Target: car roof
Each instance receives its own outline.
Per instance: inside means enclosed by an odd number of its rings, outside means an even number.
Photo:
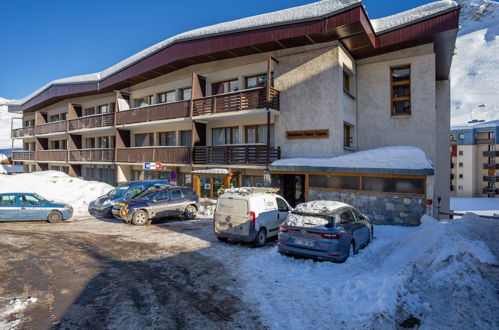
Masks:
[[[333,215],[337,213],[346,209],[355,209],[355,207],[345,203],[337,201],[321,200],[317,200],[315,201],[311,201],[299,204],[294,210],[294,212],[306,213],[310,214]]]

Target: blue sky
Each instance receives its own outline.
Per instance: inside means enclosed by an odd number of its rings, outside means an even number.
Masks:
[[[12,99],[22,98],[52,80],[69,76],[98,72],[153,44],[179,33],[196,28],[231,20],[314,2],[313,0],[265,0],[249,1],[219,0],[215,1],[195,0],[172,1],[162,0],[42,0],[0,0],[0,97]],[[362,0],[371,19],[386,16],[431,2],[427,0]]]

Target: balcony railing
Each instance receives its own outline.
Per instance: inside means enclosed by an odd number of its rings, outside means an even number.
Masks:
[[[35,152],[33,151],[16,151],[12,153],[12,160],[15,161],[22,161],[35,160]]]
[[[499,151],[484,151],[483,154],[484,157],[499,157]]]
[[[34,127],[23,127],[25,128],[21,128],[13,129],[11,133],[11,137],[16,138],[23,137],[34,136]]]
[[[156,162],[178,164],[187,164],[191,162],[191,147],[140,147],[136,148],[117,149],[117,162],[133,163]]]
[[[499,182],[499,176],[483,176],[483,181],[490,182]]]
[[[39,161],[67,161],[67,155],[68,151],[66,150],[45,150],[43,151],[37,151],[36,154],[36,160]]]
[[[270,147],[270,149],[264,145],[228,145],[226,146],[217,146],[195,147],[193,155],[195,164],[228,164],[235,165],[239,164],[256,165],[266,165],[268,160],[272,162],[280,158],[280,147]]]
[[[111,148],[107,149],[83,149],[73,150],[69,151],[69,160],[75,162],[114,162],[115,156],[115,150]]]
[[[193,116],[198,116],[218,113],[222,113],[246,110],[267,108],[266,87],[259,87],[261,88],[256,88],[206,97],[193,100]],[[279,91],[271,87],[270,92],[270,98],[269,107],[272,109],[279,110]]]
[[[55,122],[49,123],[43,125],[35,126],[35,134],[39,135],[44,134],[56,133],[61,132],[66,132],[67,128],[67,121],[59,121]]]
[[[483,164],[483,169],[499,169],[499,164],[494,164],[487,163]]]
[[[117,117],[116,124],[128,124],[146,122],[151,121],[164,120],[188,117],[190,116],[190,101],[181,101],[177,102],[160,104],[124,111],[118,112]]]
[[[476,138],[476,144],[495,144],[494,139],[484,138]]]
[[[487,188],[483,188],[483,193],[486,194],[491,195],[495,195],[499,194],[499,188],[493,188],[485,187]]]
[[[100,114],[83,117],[76,119],[69,120],[69,124],[68,127],[69,131],[72,131],[86,129],[103,127],[114,126],[114,113],[108,113],[106,114]]]

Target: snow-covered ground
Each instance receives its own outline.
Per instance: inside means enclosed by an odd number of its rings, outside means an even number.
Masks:
[[[499,118],[499,94],[498,90],[499,80],[499,2],[490,0],[458,0],[461,6],[460,23],[460,29],[456,44],[456,51],[453,59],[451,71],[451,95],[452,103],[451,107],[452,115],[451,125],[455,126],[465,124],[472,119],[494,120]]]
[[[245,281],[245,299],[262,313],[264,320],[271,329],[316,329],[320,328],[347,329],[393,329],[413,317],[419,321],[422,329],[496,329],[499,324],[497,311],[499,307],[496,289],[485,272],[493,271],[497,267],[497,239],[499,235],[499,228],[496,221],[485,219],[469,214],[462,219],[438,222],[430,217],[424,217],[419,227],[375,226],[375,240],[366,248],[343,264],[296,259],[279,255],[275,247],[262,249],[246,249],[221,243],[214,249],[207,249],[202,252],[218,258],[225,263],[231,263],[233,275]],[[496,248],[494,256],[491,246]]]
[[[450,209],[456,212],[461,213],[470,212],[475,213],[481,215],[499,215],[499,199],[495,198],[459,198],[455,197],[451,198],[450,205]]]
[[[62,172],[54,171],[43,171],[39,172],[11,175],[0,175],[0,193],[17,192],[27,192],[36,193],[50,200],[58,201],[72,205],[76,215],[81,215],[88,214],[88,207],[89,203],[112,189],[110,185],[100,182],[83,180],[78,178],[71,177]]]
[[[33,297],[29,297],[25,299],[18,299],[20,298],[12,299],[3,310],[0,310],[0,330],[9,330],[16,329],[18,325],[21,321],[23,313],[28,307],[31,303],[35,303],[38,299]]]

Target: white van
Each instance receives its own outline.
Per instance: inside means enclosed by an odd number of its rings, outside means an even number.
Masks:
[[[288,203],[271,188],[237,188],[235,189],[227,189],[218,199],[214,215],[213,229],[215,234],[220,241],[225,241],[229,240],[238,241],[253,242],[259,246],[263,246],[268,237],[277,236],[279,225],[285,221],[289,212],[292,210]]]

